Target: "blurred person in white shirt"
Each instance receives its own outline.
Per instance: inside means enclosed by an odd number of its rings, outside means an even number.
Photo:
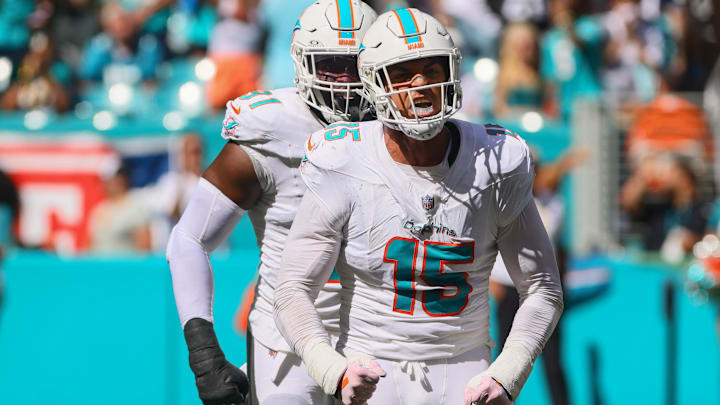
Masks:
[[[177,156],[175,167],[160,177],[156,184],[144,190],[146,200],[151,207],[156,217],[153,223],[153,247],[160,251],[165,248],[170,231],[177,222],[188,203],[191,195],[197,185],[202,171],[204,167],[203,160],[204,149],[202,141],[199,135],[195,133],[187,133],[177,143],[178,149],[175,155]]]
[[[106,179],[105,184],[107,199],[95,207],[91,214],[89,222],[92,252],[102,254],[125,254],[133,252],[146,252],[151,248],[149,223],[150,219],[150,213],[142,200],[135,193],[130,192],[129,177],[129,167],[121,166],[115,173]]]

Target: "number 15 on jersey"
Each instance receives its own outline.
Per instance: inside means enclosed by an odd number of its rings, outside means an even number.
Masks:
[[[461,264],[472,263],[474,258],[474,243],[448,243],[428,241],[424,241],[422,245],[422,252],[419,252],[420,240],[399,237],[395,237],[386,244],[384,257],[384,261],[394,265],[394,273],[393,277],[395,292],[393,307],[394,311],[412,315],[417,297],[416,284],[418,280],[428,287],[423,290],[419,297],[424,311],[430,316],[437,317],[457,315],[463,311],[467,304],[469,294],[473,290],[467,280],[468,274],[464,272],[444,272],[444,265],[449,264]],[[422,267],[419,272],[416,265],[418,254],[422,254]]]

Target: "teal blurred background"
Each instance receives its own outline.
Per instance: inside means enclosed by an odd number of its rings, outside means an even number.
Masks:
[[[199,404],[173,299],[169,269],[163,257],[122,258],[92,257],[65,259],[44,253],[17,251],[9,255],[4,264],[6,283],[6,300],[0,323],[0,398],[3,404]],[[568,306],[563,319],[563,360],[569,381],[571,400],[577,404],[595,404],[594,393],[598,389],[603,404],[666,404],[667,322],[664,316],[664,284],[671,281],[677,299],[676,303],[678,343],[676,379],[677,405],[720,404],[720,371],[712,308],[693,304],[682,292],[681,279],[675,269],[626,257],[594,259],[593,266],[605,266],[612,271],[612,285],[606,293],[588,302]],[[215,321],[218,337],[228,358],[237,365],[245,361],[245,338],[232,324],[243,293],[253,278],[258,255],[254,249],[248,248],[214,256],[212,261],[215,277]],[[517,404],[549,404],[542,367],[538,362]],[[250,240],[255,238],[244,219],[239,231]],[[594,349],[599,362],[594,372],[591,366],[591,353]]]

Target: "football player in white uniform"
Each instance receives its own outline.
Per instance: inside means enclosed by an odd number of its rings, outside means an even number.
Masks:
[[[445,28],[434,18],[415,9],[402,9],[382,14],[365,35],[357,61],[367,98],[375,107],[379,121],[333,124],[309,138],[301,170],[307,188],[291,230],[282,259],[280,280],[275,292],[275,318],[280,331],[305,364],[309,373],[326,392],[349,404],[507,404],[517,397],[561,313],[564,303],[554,253],[532,198],[533,168],[528,146],[516,134],[496,125],[478,125],[448,118],[460,108],[459,54]],[[499,250],[522,298],[513,328],[500,355],[492,362],[489,317],[488,277]],[[341,281],[340,337],[335,351],[312,303],[335,266]]]
[[[195,376],[200,396],[204,403],[236,403],[247,393],[248,378],[238,369],[227,362],[219,346],[212,327],[213,280],[208,254],[226,239],[246,210],[252,222],[261,254],[254,305],[249,317],[248,371],[253,403],[284,404],[319,404],[331,400],[308,375],[301,362],[277,331],[272,315],[274,294],[282,249],[305,188],[298,170],[308,135],[330,123],[340,120],[360,121],[367,111],[367,104],[358,93],[362,87],[357,72],[357,55],[362,35],[377,17],[371,7],[359,0],[320,0],[309,6],[297,21],[291,43],[291,52],[296,72],[296,87],[267,91],[255,91],[228,102],[221,135],[229,141],[203,175],[185,211],[171,235],[167,250],[167,258],[171,267],[176,303],[190,353],[190,364]],[[329,283],[316,303],[325,327],[332,335],[338,331],[339,283]]]

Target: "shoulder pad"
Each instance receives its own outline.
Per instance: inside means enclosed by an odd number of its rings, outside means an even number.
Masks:
[[[329,125],[325,128],[312,134],[308,139],[305,149],[306,156],[309,161],[320,168],[327,170],[338,170],[343,167],[349,162],[362,140],[361,127],[360,123],[354,122],[337,122]]]
[[[226,106],[226,111],[222,131],[223,138],[241,142],[254,142],[265,141],[265,134],[273,132],[278,122],[278,115],[282,113],[287,96],[285,89],[274,91],[258,90],[246,94],[228,102]]]
[[[483,124],[489,145],[493,150],[493,154],[498,161],[496,175],[503,177],[521,173],[529,173],[533,172],[533,163],[531,151],[527,144],[518,134],[507,129],[497,124]]]

